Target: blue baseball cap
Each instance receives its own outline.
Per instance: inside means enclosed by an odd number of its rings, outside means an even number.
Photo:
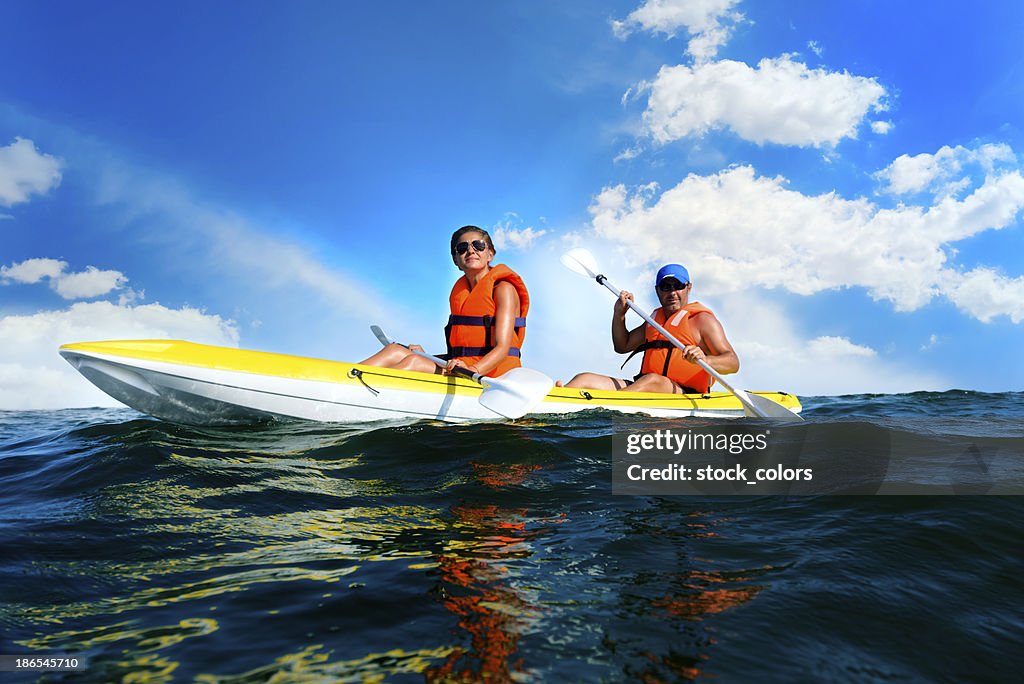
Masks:
[[[684,285],[690,282],[690,278],[687,269],[681,265],[677,264],[667,264],[660,269],[656,275],[655,288],[666,278],[674,278]]]

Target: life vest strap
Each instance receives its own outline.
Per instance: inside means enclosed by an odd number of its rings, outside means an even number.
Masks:
[[[448,324],[449,326],[456,325],[487,327],[492,327],[496,320],[494,316],[477,316],[455,315],[450,315]],[[526,328],[526,317],[518,317],[514,319],[514,329]]]
[[[620,367],[621,370],[636,354],[647,351],[649,349],[658,349],[663,348],[672,349],[676,348],[674,344],[666,340],[655,340],[651,341],[647,341],[639,345],[626,359]],[[667,368],[667,360],[666,362],[666,370]]]
[[[458,346],[454,347],[450,347],[448,354],[449,358],[468,357],[478,357],[483,356],[490,352],[495,347],[473,347]],[[521,357],[521,350],[516,347],[510,347],[508,356],[517,357]]]

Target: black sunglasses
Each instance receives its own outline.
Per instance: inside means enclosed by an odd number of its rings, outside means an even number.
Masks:
[[[466,253],[471,245],[476,252],[484,252],[487,248],[487,243],[483,240],[472,240],[471,242],[464,241],[456,244],[455,251],[458,255],[462,255]]]
[[[662,292],[666,293],[686,289],[689,285],[689,283],[682,283],[677,280],[671,279],[667,279],[658,284],[658,289]]]

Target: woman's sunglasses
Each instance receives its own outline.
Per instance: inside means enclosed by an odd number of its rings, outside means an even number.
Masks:
[[[677,280],[671,279],[667,279],[658,284],[658,289],[662,292],[666,293],[686,289],[690,283],[682,283]]]
[[[472,240],[471,242],[464,241],[456,244],[455,251],[458,255],[462,255],[466,253],[471,245],[476,252],[484,252],[487,248],[487,243],[483,240]]]

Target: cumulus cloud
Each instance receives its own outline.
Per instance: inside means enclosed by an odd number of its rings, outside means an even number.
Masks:
[[[880,135],[886,135],[893,130],[893,125],[891,121],[878,120],[871,122],[870,126],[873,133]]]
[[[56,279],[54,283],[54,290],[65,299],[83,299],[101,296],[121,287],[127,282],[127,278],[118,271],[106,270],[100,270],[93,266],[88,266],[84,272],[66,274]]]
[[[62,163],[57,157],[38,152],[33,141],[18,137],[9,145],[0,148],[0,206],[8,207],[28,201],[31,195],[42,195],[60,184]]]
[[[632,245],[642,264],[653,268],[654,260],[676,260],[687,264],[703,292],[732,293],[756,286],[784,289],[802,295],[843,287],[863,287],[874,299],[890,301],[897,310],[910,311],[922,307],[937,296],[945,296],[967,314],[984,321],[1003,314],[1020,321],[1024,296],[1023,281],[983,269],[962,273],[948,261],[954,243],[986,231],[1012,226],[1024,205],[1024,178],[1017,169],[988,177],[962,200],[946,196],[930,205],[883,208],[865,198],[845,199],[834,192],[811,197],[788,188],[786,179],[758,176],[752,167],[740,166],[708,176],[693,175],[660,194],[649,186],[630,191],[621,185],[605,188],[589,207],[595,232],[619,243]]]
[[[829,336],[822,336],[810,340],[806,345],[809,353],[818,358],[833,359],[845,357],[854,357],[873,358],[877,356],[877,352],[869,347],[855,344],[845,337]]]
[[[157,304],[126,306],[102,302],[77,302],[66,309],[45,311],[29,315],[0,317],[0,404],[1,410],[19,410],[90,406],[115,406],[120,405],[89,383],[58,355],[57,346],[65,343],[111,339],[182,339],[226,346],[238,346],[239,335],[233,322],[190,307],[173,309]]]
[[[943,293],[962,311],[974,316],[984,322],[988,322],[993,318],[1000,315],[1006,315],[1015,323],[1020,323],[1024,318],[1024,277],[1013,278],[1005,276],[990,268],[981,267],[958,276],[949,278],[942,288]]]
[[[97,269],[93,266],[88,266],[85,271],[67,273],[67,262],[49,258],[32,258],[8,266],[0,267],[0,284],[35,284],[47,278],[52,289],[65,299],[86,299],[101,296],[123,287],[128,279],[119,271]]]
[[[546,234],[546,230],[536,230],[531,227],[520,229],[513,228],[509,226],[498,226],[493,229],[492,234],[496,249],[501,249],[524,250],[530,248],[536,240]]]
[[[950,380],[933,371],[916,370],[870,347],[841,336],[810,336],[798,328],[783,307],[753,293],[744,293],[716,298],[710,304],[719,316],[741,360],[741,372],[735,379],[738,386],[758,390],[781,390],[806,396],[869,393],[896,393],[925,390],[945,390],[951,386]]]
[[[886,168],[875,174],[876,178],[885,183],[884,191],[895,195],[912,194],[929,191],[939,194],[954,194],[968,185],[968,178],[964,175],[966,170],[975,167],[986,173],[991,173],[999,166],[1016,164],[1016,156],[1011,147],[1005,144],[986,144],[973,149],[958,146],[954,147],[944,146],[934,154],[901,155]]]
[[[685,30],[691,37],[687,51],[698,63],[710,60],[731,36],[733,25],[743,19],[743,15],[734,9],[740,0],[646,0],[641,6],[629,14],[625,20],[612,22],[613,33],[623,39],[636,30],[665,34],[672,38],[681,30]]]
[[[0,281],[5,283],[10,282],[25,284],[34,284],[45,278],[55,279],[62,275],[68,264],[63,261],[47,258],[32,258],[7,266],[0,267]]]
[[[859,126],[871,112],[884,111],[886,91],[875,79],[821,69],[810,69],[790,55],[766,59],[753,68],[742,62],[726,60],[688,66],[663,66],[653,81],[640,84],[639,91],[649,95],[643,118],[647,133],[661,144],[691,136],[701,136],[712,130],[727,129],[744,139],[758,144],[771,143],[808,147],[836,146],[844,138],[856,138]]]

